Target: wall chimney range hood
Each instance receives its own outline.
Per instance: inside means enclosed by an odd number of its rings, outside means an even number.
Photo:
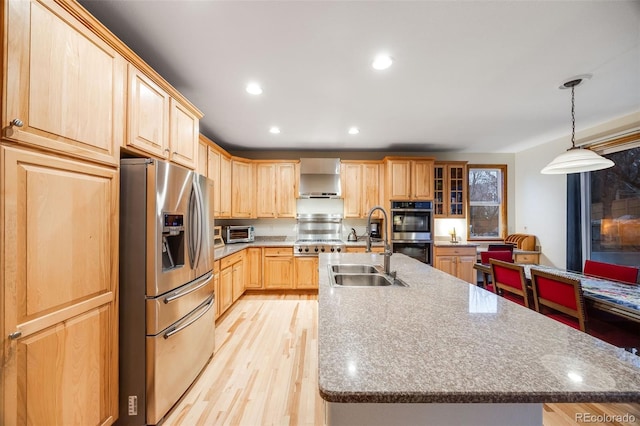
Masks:
[[[340,158],[300,158],[300,171],[299,194],[300,198],[341,198],[340,162]]]

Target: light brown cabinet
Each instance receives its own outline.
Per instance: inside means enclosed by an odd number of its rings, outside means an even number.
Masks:
[[[260,289],[263,287],[262,282],[262,256],[263,249],[260,247],[250,247],[246,249],[246,258],[245,256],[247,273],[246,288],[249,289]]]
[[[220,261],[216,260],[214,263],[213,270],[214,289],[215,305],[216,312],[215,313],[215,319],[219,318],[222,312],[221,305],[221,300],[220,295],[221,297],[220,280]]]
[[[265,247],[263,259],[263,283],[265,289],[289,289],[293,288],[294,278],[294,270],[293,251],[291,246],[287,247]]]
[[[295,218],[296,212],[297,174],[297,163],[293,162],[256,162],[256,217],[289,218]]]
[[[110,46],[86,28],[59,5],[53,2],[18,0],[8,0],[1,5],[5,10],[5,37],[5,80],[3,96],[2,126],[5,139],[51,151],[112,165],[119,164],[119,148],[124,138],[126,60]]]
[[[477,283],[477,274],[473,267],[477,259],[477,250],[475,246],[459,246],[455,247],[445,246],[436,246],[434,250],[434,267],[442,271],[473,284]]]
[[[220,280],[221,302],[221,315],[227,309],[244,293],[245,287],[245,249],[226,257],[220,260],[221,276]]]
[[[429,200],[433,199],[433,192],[434,160],[431,158],[417,158],[413,159],[397,158],[385,158],[386,176],[386,187],[389,200]]]
[[[138,150],[155,157],[168,160],[191,169],[195,169],[198,149],[199,119],[195,112],[175,100],[160,86],[133,65],[129,63],[128,137],[124,146]]]
[[[119,190],[117,169],[98,166],[78,160],[65,159],[15,147],[0,146],[0,160],[3,166],[1,184],[3,213],[1,226],[3,262],[0,284],[1,323],[4,350],[2,367],[0,424],[111,424],[117,417],[117,392],[118,386],[117,353],[118,199]]]
[[[343,161],[341,165],[341,175],[342,189],[344,200],[344,217],[355,218],[366,218],[371,208],[377,205],[382,205],[381,190],[381,184],[382,180],[380,176],[381,164],[378,162],[367,162]],[[381,216],[380,212],[376,211],[373,216],[377,218]]]
[[[206,176],[215,181],[215,179],[209,177],[208,170],[208,150],[209,148],[205,141],[199,140],[198,145],[198,157],[197,163],[196,172],[205,176]],[[216,193],[218,190],[216,187]]]
[[[225,313],[228,308],[232,305],[233,301],[233,268],[234,267],[230,266],[220,270],[220,290],[218,295],[220,302],[220,309],[219,316]]]
[[[467,190],[468,184],[466,170],[466,162],[449,162],[447,163],[435,163],[434,170],[434,216],[445,218],[462,218],[466,217]]]
[[[231,197],[231,216],[234,218],[250,218],[255,217],[255,203],[254,190],[255,186],[254,173],[254,165],[251,161],[234,158],[231,161],[231,186],[232,190]]]
[[[214,216],[218,219],[231,217],[231,159],[225,154],[208,143],[208,139],[201,135],[199,143],[207,145],[207,177],[214,181],[214,197],[213,204]]]
[[[298,289],[318,289],[319,272],[318,269],[319,260],[317,256],[309,256],[307,257],[294,257],[295,269],[295,283],[294,287]]]

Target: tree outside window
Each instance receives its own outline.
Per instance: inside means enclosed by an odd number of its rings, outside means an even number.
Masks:
[[[468,165],[468,176],[469,180],[468,189],[469,208],[468,221],[469,239],[501,239],[505,237],[506,229],[506,178],[506,165],[491,166],[475,165]]]

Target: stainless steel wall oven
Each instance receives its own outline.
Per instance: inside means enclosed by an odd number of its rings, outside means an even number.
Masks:
[[[402,202],[392,202],[391,211],[391,236],[393,252],[397,253],[401,253],[428,264],[432,264],[432,247],[433,243],[432,236],[433,228],[434,224],[433,219],[433,205],[432,201],[404,201]]]

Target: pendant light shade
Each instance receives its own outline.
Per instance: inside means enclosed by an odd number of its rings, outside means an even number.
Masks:
[[[588,149],[575,146],[575,87],[582,82],[582,78],[576,78],[564,83],[560,88],[563,89],[571,89],[572,97],[571,95],[572,105],[571,113],[572,119],[572,147],[562,154],[558,156],[545,167],[541,171],[542,174],[565,174],[586,172],[604,169],[614,166],[614,162],[599,155],[593,151]],[[588,78],[591,76],[582,76]]]

